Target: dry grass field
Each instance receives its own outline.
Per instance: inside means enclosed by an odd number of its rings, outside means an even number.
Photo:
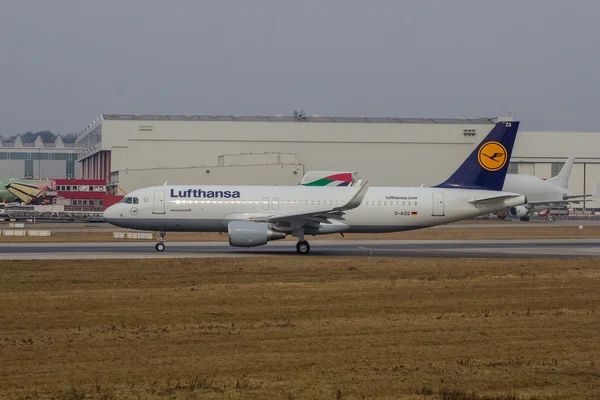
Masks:
[[[600,398],[600,260],[364,259],[274,258],[122,261],[0,261],[0,398],[13,399],[338,399],[596,399]]]

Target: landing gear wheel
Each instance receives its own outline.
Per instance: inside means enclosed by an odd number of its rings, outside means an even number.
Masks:
[[[519,219],[524,222],[526,222],[530,221],[530,217],[526,216],[522,217]]]
[[[309,253],[310,251],[310,246],[308,242],[306,241],[299,241],[296,246],[297,252],[304,255]]]
[[[159,238],[158,242],[155,246],[156,251],[160,252],[164,251],[166,246],[165,247],[164,240],[165,242],[166,231],[161,231],[163,230],[159,231]]]

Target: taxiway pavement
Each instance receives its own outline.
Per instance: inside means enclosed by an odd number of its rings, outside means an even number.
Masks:
[[[390,257],[481,258],[600,258],[600,239],[526,239],[521,240],[337,240],[322,240],[311,242],[311,252],[307,257],[329,256],[340,257]],[[227,242],[166,242],[167,247],[164,252],[158,252],[154,249],[155,241],[142,242],[68,243],[12,243],[0,244],[0,260],[46,259],[135,259],[180,258],[281,256],[297,256],[294,241],[271,242],[264,246],[249,248],[236,248],[229,246]]]
[[[581,225],[585,227],[592,226],[600,226],[600,220],[580,219],[572,220],[557,220],[556,222],[550,223],[543,220],[533,220],[529,222],[494,220],[481,220],[476,222],[464,221],[431,227],[430,229],[461,228],[462,229],[495,228],[501,229],[510,228],[550,228],[573,227]],[[63,222],[40,222],[35,224],[26,223],[26,228],[37,229],[49,229],[54,233],[86,233],[90,232],[97,233],[111,233],[117,231],[128,232],[126,231],[137,232],[141,231],[118,228],[107,223],[85,223]],[[0,229],[7,228],[0,223]]]

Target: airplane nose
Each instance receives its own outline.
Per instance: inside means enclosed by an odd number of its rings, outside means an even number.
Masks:
[[[121,217],[120,213],[119,213],[117,205],[111,205],[113,206],[109,206],[103,213],[103,216],[106,222],[116,225],[117,220]]]

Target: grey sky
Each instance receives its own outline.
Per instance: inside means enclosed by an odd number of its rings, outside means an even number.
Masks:
[[[105,0],[96,2],[55,0],[51,1],[6,1],[0,9],[0,134],[8,135],[29,130],[49,129],[60,133],[77,132],[102,113],[291,114],[294,109],[331,116],[471,117],[504,115],[511,111],[526,130],[600,130],[597,114],[600,103],[600,54],[598,50],[600,2],[593,0],[528,0],[377,1],[337,0],[167,1],[163,0],[121,1]]]

